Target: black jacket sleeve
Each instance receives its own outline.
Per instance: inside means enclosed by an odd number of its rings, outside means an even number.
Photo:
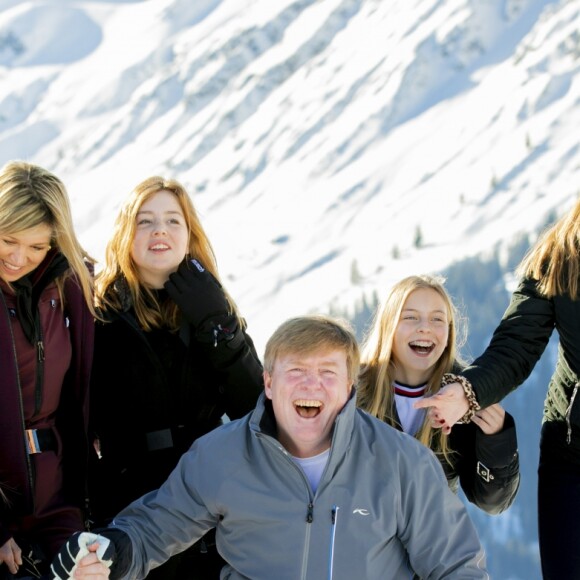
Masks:
[[[488,346],[482,355],[461,373],[469,380],[473,387],[479,404],[484,407],[500,401],[514,389],[527,379],[546,347],[555,326],[554,306],[553,301],[540,295],[537,290],[535,281],[531,279],[524,279],[513,294],[509,305]]]
[[[486,435],[474,423],[454,425],[450,438],[450,445],[455,452],[452,456],[453,468],[448,465],[446,471],[458,479],[466,498],[472,503],[490,515],[497,515],[506,510],[514,501],[518,491],[520,482],[519,459],[515,422],[512,416],[506,412],[503,431],[492,435]]]

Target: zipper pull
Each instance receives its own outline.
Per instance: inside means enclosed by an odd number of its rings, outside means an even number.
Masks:
[[[313,504],[311,501],[308,505],[308,508],[306,520],[307,523],[312,523],[313,519]]]
[[[567,426],[567,432],[566,441],[568,445],[571,443],[572,431],[571,417],[572,411],[578,391],[580,387],[580,382],[578,382],[574,385],[574,389],[570,398],[570,402],[568,407],[566,411],[565,418]]]
[[[45,360],[44,347],[43,343],[42,341],[38,341],[37,343],[38,361],[42,362]]]

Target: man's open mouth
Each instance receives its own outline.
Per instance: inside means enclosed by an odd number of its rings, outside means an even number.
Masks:
[[[312,418],[317,416],[320,412],[322,408],[322,402],[317,400],[300,399],[293,402],[297,412],[301,417],[306,418]]]

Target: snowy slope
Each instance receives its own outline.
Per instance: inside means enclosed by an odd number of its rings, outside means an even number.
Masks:
[[[100,259],[115,208],[133,185],[153,172],[176,177],[189,186],[215,244],[220,265],[260,344],[283,317],[311,309],[326,309],[329,302],[346,304],[362,291],[379,288],[410,272],[439,269],[460,256],[477,253],[520,230],[533,231],[551,208],[564,209],[577,197],[580,160],[577,131],[580,124],[579,39],[580,2],[500,1],[433,1],[277,0],[190,2],[186,0],[134,2],[52,0],[25,2],[0,1],[0,162],[19,156],[47,165],[69,183],[80,233],[89,250]],[[350,271],[354,260],[363,279],[353,290]],[[419,228],[425,245],[419,251],[412,243]]]

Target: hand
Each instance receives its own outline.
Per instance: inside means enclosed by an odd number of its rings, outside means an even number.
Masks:
[[[471,420],[474,423],[487,435],[492,435],[500,432],[503,428],[506,413],[502,406],[496,403],[484,409],[477,411]]]
[[[198,327],[210,317],[218,315],[227,315],[229,311],[228,302],[221,286],[212,274],[204,269],[196,259],[181,262],[177,272],[170,275],[164,286],[170,296],[177,304],[184,318],[195,327]]]
[[[108,579],[110,574],[110,570],[108,565],[101,561],[96,553],[99,548],[99,543],[95,543],[88,546],[89,554],[81,558],[75,571],[73,578],[78,579],[101,580]]]
[[[96,578],[104,577],[100,575],[101,566],[97,566],[95,559],[107,568],[111,566],[115,553],[114,545],[107,537],[87,532],[77,532],[63,545],[51,564],[50,575],[51,580],[68,580],[72,578],[90,577],[89,575],[96,571]]]
[[[0,562],[5,564],[11,574],[15,574],[18,572],[18,568],[22,565],[21,549],[12,537],[0,547]]]
[[[429,408],[428,414],[433,428],[441,428],[445,434],[449,434],[453,425],[462,418],[469,409],[469,404],[462,386],[458,383],[450,383],[442,388],[435,394],[414,403],[413,408]]]

